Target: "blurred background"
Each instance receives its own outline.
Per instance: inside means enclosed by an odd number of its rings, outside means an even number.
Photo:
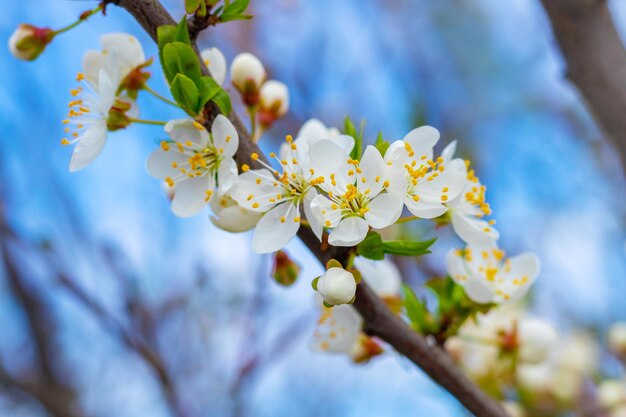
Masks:
[[[106,32],[129,32],[140,39],[148,56],[157,57],[155,45],[125,11],[110,5],[106,18],[98,16],[56,40],[35,63],[14,60],[5,45],[0,50],[0,219],[3,264],[0,270],[0,416],[175,416],[354,416],[465,415],[461,405],[404,359],[392,353],[356,366],[346,356],[312,353],[308,343],[319,314],[309,283],[322,269],[298,240],[285,248],[302,266],[301,278],[292,288],[281,287],[270,279],[271,258],[250,251],[251,233],[229,234],[213,227],[207,212],[189,220],[173,216],[160,183],[145,173],[145,158],[165,135],[159,126],[137,126],[111,134],[104,151],[94,164],[74,175],[67,170],[72,149],[60,145],[66,108],[85,49],[99,49],[99,37]],[[344,0],[252,0],[253,21],[228,23],[203,32],[200,47],[218,46],[230,60],[244,50],[260,56],[271,77],[289,85],[292,109],[262,138],[262,147],[269,151],[311,116],[338,127],[346,115],[367,121],[365,138],[372,143],[380,130],[388,140],[400,139],[415,126],[427,123],[442,131],[441,146],[458,138],[460,156],[471,160],[484,185],[502,236],[500,244],[510,254],[532,249],[541,257],[543,269],[531,295],[531,311],[551,321],[565,334],[573,327],[587,327],[601,340],[610,322],[626,319],[625,179],[618,156],[597,130],[577,91],[565,80],[562,60],[540,2],[533,0]],[[82,1],[4,0],[0,23],[2,46],[20,22],[60,28],[97,2]],[[451,247],[462,245],[451,232],[426,222],[415,225],[415,236],[440,237],[431,255],[404,267],[413,283],[444,272],[444,255]],[[182,115],[144,94],[139,100],[143,118],[164,120]],[[611,6],[618,28],[626,35],[626,2],[612,0]],[[157,63],[150,84],[159,92],[168,92]],[[182,1],[163,0],[176,19],[182,17]],[[602,364],[605,373],[620,376],[618,366],[608,358]]]

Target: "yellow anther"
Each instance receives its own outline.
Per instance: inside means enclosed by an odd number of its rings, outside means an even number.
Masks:
[[[292,143],[293,141],[293,137],[291,135],[287,135],[286,138],[286,142],[288,143]]]
[[[225,142],[228,143],[231,141],[231,137],[230,135],[225,138]]]
[[[293,219],[293,221],[297,223],[301,221],[301,218],[298,216]]]
[[[171,177],[166,177],[165,180],[167,184],[169,187],[173,187],[175,183],[174,182]]]
[[[261,184],[262,181],[261,178],[258,178],[255,180],[256,184]]]
[[[413,197],[412,197],[415,202],[418,202],[420,198],[418,195],[413,195]]]
[[[71,143],[67,138],[63,138],[61,141],[61,144],[64,145],[69,145]]]
[[[387,179],[385,182],[384,180],[383,187],[386,188],[390,186],[390,183]]]
[[[245,172],[249,171],[250,167],[246,164],[244,164],[241,166],[241,170],[244,172]]]
[[[281,223],[285,223],[286,221],[286,219],[283,215],[280,219]]]
[[[251,194],[247,196],[247,201],[250,201],[254,196]]]
[[[252,153],[251,155],[251,159],[255,161],[258,160],[259,156],[257,153]]]
[[[252,204],[252,207],[255,208],[259,208],[259,204],[260,203],[256,202]]]
[[[441,198],[442,201],[444,202],[448,200],[448,196],[446,195],[442,195]]]

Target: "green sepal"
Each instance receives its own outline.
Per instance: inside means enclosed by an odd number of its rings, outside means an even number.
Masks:
[[[330,259],[326,264],[326,268],[327,270],[331,268],[342,268],[343,270],[343,267],[341,263],[335,259]]]
[[[312,280],[311,285],[313,289],[313,290],[318,291],[317,285],[320,278],[321,277],[316,277],[316,278]]]
[[[354,277],[356,284],[359,284],[362,280],[362,275],[360,271],[356,269],[353,268],[348,271],[354,276]]]
[[[329,308],[331,308],[335,306],[331,304],[330,304],[324,300],[323,303],[324,307]]]
[[[170,86],[170,90],[175,101],[188,113],[194,117],[198,112],[198,107],[199,93],[197,88],[193,81],[183,74],[177,74],[172,82]]]

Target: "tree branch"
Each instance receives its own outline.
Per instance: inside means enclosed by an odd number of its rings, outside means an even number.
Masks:
[[[354,306],[361,314],[365,323],[365,329],[369,334],[377,336],[388,343],[422,369],[434,380],[450,392],[472,413],[481,417],[507,417],[506,413],[496,401],[485,394],[482,390],[463,375],[445,352],[436,346],[430,346],[423,336],[415,332],[403,321],[392,313],[363,281],[358,285],[356,299]],[[130,12],[155,41],[157,27],[164,24],[176,24],[164,7],[156,0],[115,0],[111,1]],[[351,249],[334,247],[319,242],[309,228],[301,227],[298,235],[320,262],[325,263],[328,259],[335,258],[344,264]],[[250,154],[254,152],[264,159],[261,151],[251,139],[250,135],[237,116],[233,113],[228,117],[233,123],[239,135],[240,143],[235,159],[239,165],[244,163],[254,167],[262,167],[250,158]],[[210,127],[210,121],[219,114],[219,109],[210,101],[205,110],[205,126]],[[208,70],[204,66],[203,71],[208,76]]]
[[[550,20],[555,37],[560,47],[567,65],[567,76],[578,88],[586,100],[586,104],[601,129],[613,144],[620,155],[623,167],[626,171],[626,118],[623,113],[626,108],[626,52],[615,27],[606,0],[541,0]]]

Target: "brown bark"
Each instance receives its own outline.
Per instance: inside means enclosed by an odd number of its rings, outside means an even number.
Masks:
[[[388,343],[419,367],[434,380],[456,397],[474,415],[482,417],[508,417],[498,402],[488,396],[462,373],[447,354],[438,347],[430,345],[422,335],[413,331],[404,321],[392,314],[381,299],[376,296],[363,281],[358,285],[355,307],[363,317],[365,324],[365,329],[369,334],[380,338]],[[156,0],[114,0],[109,2],[116,4],[130,12],[146,31],[156,40],[156,30],[159,25],[176,24],[165,8]],[[320,243],[308,228],[300,228],[299,236],[321,263],[325,263],[329,259],[334,258],[344,263],[351,249],[332,247]],[[262,152],[251,139],[250,135],[237,116],[233,112],[229,117],[238,131],[240,142],[236,158],[239,165],[244,163],[254,167],[259,165],[250,158],[251,153],[256,152],[262,157]],[[210,102],[205,110],[206,126],[210,127],[209,122],[219,113],[219,109]],[[208,76],[208,71],[204,67],[204,71]]]
[[[621,157],[622,165],[626,168],[626,92],[626,52],[615,27],[606,0],[541,0],[550,20],[555,37],[560,47],[567,66],[567,76],[581,92],[588,107],[600,128],[615,147]]]

